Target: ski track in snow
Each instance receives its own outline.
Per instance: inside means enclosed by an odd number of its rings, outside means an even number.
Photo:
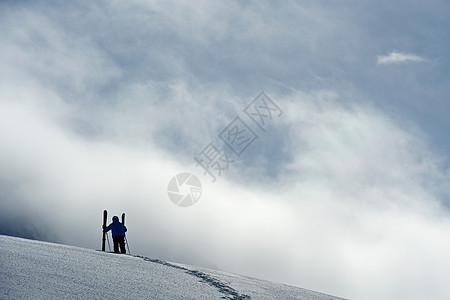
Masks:
[[[199,278],[203,282],[218,289],[220,293],[224,294],[223,299],[244,300],[252,299],[249,295],[239,294],[236,290],[229,286],[223,283],[217,279],[205,273],[201,272],[197,270],[191,270],[187,268],[169,263],[158,259],[153,259],[146,257],[138,255],[134,256],[145,260],[151,262],[167,266],[178,269],[183,270],[188,274]]]
[[[250,299],[319,300],[344,299],[304,289],[271,282],[245,276],[160,260],[137,255],[118,255],[72,246],[28,240],[0,235],[0,299],[157,299],[161,300],[174,299],[186,300],[197,299]]]

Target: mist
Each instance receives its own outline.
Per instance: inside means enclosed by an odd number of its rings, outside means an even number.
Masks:
[[[448,142],[442,138],[449,121],[441,111],[448,111],[448,88],[441,84],[448,63],[441,55],[448,41],[444,41],[432,51],[410,45],[416,43],[415,27],[404,33],[393,16],[374,10],[394,27],[379,42],[374,25],[355,16],[369,13],[371,7],[348,5],[347,10],[337,11],[322,5],[293,2],[277,11],[268,1],[257,4],[199,2],[196,7],[174,1],[148,3],[49,4],[40,0],[32,3],[1,3],[0,21],[5,29],[0,44],[0,233],[97,249],[101,247],[103,209],[108,209],[108,219],[126,212],[130,253],[253,276],[350,298],[378,299],[425,298],[444,299],[449,292],[443,273],[450,268],[450,248]],[[237,115],[243,118],[259,137],[213,182],[194,159],[209,142],[220,143],[219,134]],[[185,172],[193,173],[202,182],[202,195],[196,204],[185,208],[174,205],[167,195],[168,182],[177,174]],[[273,117],[264,132],[244,115],[243,109],[263,90],[282,110],[282,114]],[[420,117],[424,91],[433,89],[434,100]],[[399,46],[415,60],[399,59],[389,54]],[[405,43],[394,42],[397,31],[405,35]],[[442,78],[433,82],[421,80],[426,75]],[[427,13],[438,14],[438,1]],[[405,17],[412,18],[417,12],[405,11]],[[376,57],[389,57],[379,65]]]

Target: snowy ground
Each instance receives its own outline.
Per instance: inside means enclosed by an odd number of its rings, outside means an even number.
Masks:
[[[0,299],[189,299],[306,299],[311,300],[342,299],[335,297],[303,289],[218,271],[167,262],[140,256],[121,255],[69,246],[9,237],[0,235]]]

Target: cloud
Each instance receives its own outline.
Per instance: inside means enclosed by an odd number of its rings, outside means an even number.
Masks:
[[[393,64],[397,63],[416,62],[425,61],[425,59],[424,58],[414,54],[401,52],[393,51],[388,55],[384,56],[378,56],[377,59],[377,64]]]
[[[436,271],[434,265],[446,266],[450,264],[445,254],[450,248],[446,238],[450,225],[429,184],[445,179],[436,167],[440,163],[424,143],[376,108],[361,104],[346,107],[336,102],[340,94],[330,91],[298,92],[286,97],[272,96],[284,110],[285,114],[274,126],[277,130],[286,130],[285,137],[291,140],[289,151],[292,159],[282,162],[279,176],[257,182],[260,165],[245,165],[247,157],[243,156],[241,168],[235,167],[213,184],[192,161],[188,163],[156,141],[139,145],[118,140],[92,139],[61,125],[61,120],[78,113],[62,102],[57,110],[48,111],[49,94],[44,90],[26,88],[37,105],[19,101],[0,102],[0,137],[3,146],[0,154],[1,180],[8,188],[4,195],[15,199],[13,204],[2,202],[3,206],[13,205],[35,213],[33,220],[51,227],[67,243],[98,249],[100,240],[99,228],[102,209],[107,208],[111,214],[128,213],[129,240],[133,252],[170,260],[213,267],[354,298],[395,298],[396,293],[411,291],[411,297],[419,298],[431,292],[419,288],[411,290],[410,284],[423,280],[424,273],[433,278]],[[174,206],[167,197],[166,188],[171,176],[184,171],[195,173],[203,182],[203,196],[195,206],[184,210]],[[437,291],[446,290],[446,282],[434,278],[433,285]],[[114,109],[129,117],[136,115],[135,110],[125,111],[120,106]],[[106,125],[118,129],[123,120],[115,118]],[[182,98],[194,98],[197,93],[184,90]],[[270,143],[270,138],[259,144]],[[419,271],[422,276],[412,276]]]
[[[369,75],[359,56],[361,35],[334,10],[292,3],[279,11],[268,2],[257,4],[214,4],[204,2],[202,11],[176,2],[144,3],[109,2],[61,7],[44,4],[13,9],[0,20],[6,29],[0,47],[0,161],[1,211],[22,211],[25,217],[34,216],[33,235],[37,229],[57,234],[63,242],[99,249],[101,214],[105,207],[112,214],[128,213],[129,240],[132,252],[174,261],[214,267],[356,299],[441,298],[449,292],[441,270],[449,268],[448,212],[440,205],[447,194],[448,173],[442,166],[445,158],[429,145],[426,134],[417,129],[414,122],[401,113],[387,109],[361,91],[357,81],[348,84],[345,72]],[[213,185],[192,158],[227,125],[261,90],[265,90],[284,112],[258,140]],[[167,197],[166,188],[173,175],[188,171],[199,176],[203,185],[203,195],[195,206],[185,209],[174,206]],[[410,55],[393,52],[388,57]]]

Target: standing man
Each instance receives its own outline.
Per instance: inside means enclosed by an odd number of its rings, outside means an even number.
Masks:
[[[112,219],[113,222],[108,226],[104,228],[104,232],[109,232],[107,231],[112,230],[112,234],[114,247],[114,251],[115,253],[119,253],[119,244],[120,246],[120,252],[124,254],[126,253],[125,244],[124,237],[125,239],[125,233],[127,229],[123,224],[119,222],[119,218],[115,215]]]

